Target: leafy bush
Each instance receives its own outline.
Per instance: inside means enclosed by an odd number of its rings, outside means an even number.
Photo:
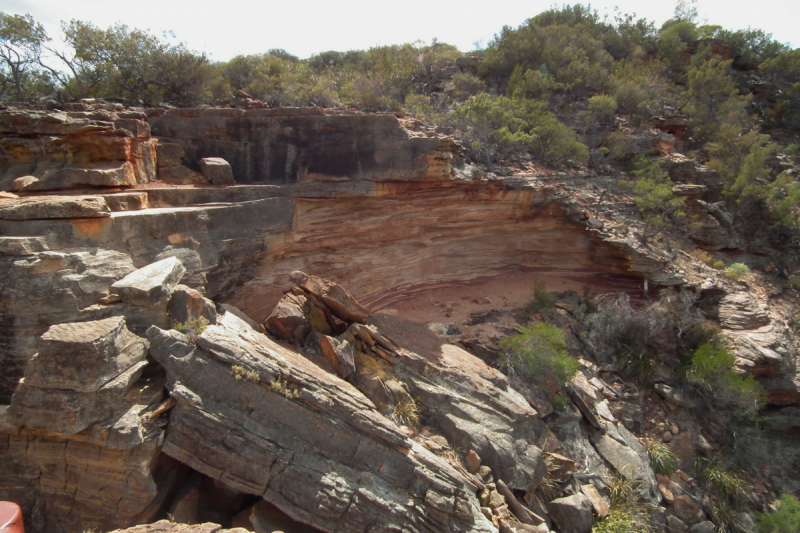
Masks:
[[[734,263],[729,267],[724,270],[725,276],[730,279],[738,281],[743,279],[747,277],[750,273],[750,269],[745,264],[741,263]]]
[[[710,266],[714,262],[714,258],[711,254],[704,250],[697,248],[690,253],[691,256],[706,264]]]
[[[735,371],[735,356],[722,347],[707,343],[696,350],[691,360],[688,371],[688,379],[700,394],[704,396],[715,406],[721,409],[735,409],[739,416],[755,415],[762,403],[760,388],[757,382],[751,376],[743,377]]]
[[[647,448],[651,465],[655,473],[670,476],[677,470],[677,464],[678,458],[666,444],[658,442],[652,442]]]
[[[528,380],[545,393],[556,404],[561,404],[565,401],[561,395],[565,386],[577,373],[579,366],[578,362],[568,355],[564,334],[559,328],[542,323],[522,327],[519,333],[502,340],[500,344],[502,349],[499,363],[508,373],[517,375]]]
[[[774,513],[768,514],[758,514],[759,529],[761,533],[795,533],[800,531],[800,501],[792,495],[788,494],[782,494],[779,499],[779,508]]]
[[[667,173],[661,166],[661,160],[651,161],[644,156],[637,156],[633,162],[633,173],[637,180],[634,185],[634,202],[638,208],[645,224],[642,239],[646,242],[664,230],[676,224],[686,216],[682,209],[684,205],[684,198],[674,197],[673,184]]]
[[[482,93],[454,107],[451,118],[454,126],[462,130],[467,138],[473,141],[472,149],[480,155],[491,170],[497,154],[520,154],[528,150],[548,163],[553,164],[562,163],[571,158],[584,163],[588,156],[588,149],[576,140],[575,133],[572,129],[560,123],[553,114],[547,111],[543,102],[499,96],[494,98],[486,94]]]
[[[597,95],[588,99],[588,103],[587,110],[591,118],[596,121],[606,122],[612,119],[617,110],[618,106],[616,101],[613,97],[606,95]]]

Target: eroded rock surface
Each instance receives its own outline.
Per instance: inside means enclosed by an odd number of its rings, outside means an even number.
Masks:
[[[491,529],[479,513],[477,502],[465,479],[449,465],[409,439],[397,426],[379,414],[370,401],[353,387],[257,333],[229,312],[216,324],[198,335],[195,347],[178,334],[154,328],[148,331],[152,355],[166,368],[171,392],[178,402],[170,417],[170,428],[163,452],[244,493],[261,495],[294,518],[325,531],[363,531],[368,524],[380,528],[403,527],[410,531],[437,530],[487,531]],[[254,373],[245,379],[236,379],[232,365],[242,366]]]

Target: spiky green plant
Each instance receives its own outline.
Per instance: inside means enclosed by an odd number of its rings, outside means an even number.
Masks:
[[[648,445],[647,450],[650,458],[650,462],[653,469],[657,474],[668,476],[672,475],[677,469],[677,464],[678,458],[666,444],[658,442],[653,442]]]

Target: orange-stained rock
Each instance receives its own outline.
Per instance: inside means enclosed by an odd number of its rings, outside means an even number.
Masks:
[[[337,283],[304,273],[300,271],[294,271],[290,276],[292,282],[318,297],[327,305],[335,316],[347,322],[362,322],[371,316],[370,311],[359,303],[342,287]]]

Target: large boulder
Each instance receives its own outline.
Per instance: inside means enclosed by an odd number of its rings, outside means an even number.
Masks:
[[[592,506],[590,500],[582,494],[575,495],[556,499],[547,504],[547,510],[549,515],[555,523],[560,533],[590,533],[592,529]]]
[[[112,317],[102,320],[54,325],[42,336],[39,353],[30,361],[26,370],[25,385],[58,389],[70,389],[80,392],[91,392],[96,391],[128,369],[145,358],[148,350],[148,342],[132,333],[126,328],[124,317]]]
[[[235,185],[233,171],[230,165],[225,159],[217,157],[201,158],[200,163],[201,171],[204,177],[210,182],[216,185]]]
[[[300,271],[294,271],[289,278],[298,286],[321,299],[330,309],[333,314],[345,322],[362,322],[371,316],[371,312],[359,303],[342,287],[337,283],[304,273]]]
[[[173,256],[161,260],[134,271],[112,285],[112,289],[118,293],[124,302],[135,305],[157,307],[167,304],[172,294],[174,287],[178,283],[185,272],[185,268],[179,259]]]

